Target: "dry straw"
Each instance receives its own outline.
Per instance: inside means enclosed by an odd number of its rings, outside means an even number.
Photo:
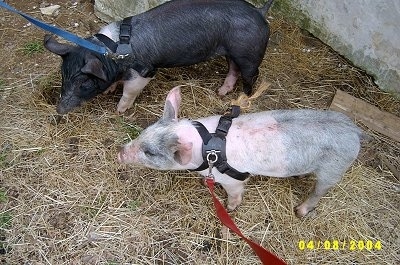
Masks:
[[[264,91],[268,89],[268,87],[272,84],[265,82],[267,81],[263,80],[260,85],[256,88],[252,96],[248,97],[246,94],[242,93],[241,94],[236,100],[232,100],[231,103],[231,105],[235,105],[240,107],[242,109],[246,109],[250,108],[251,104],[251,102],[261,96]]]
[[[162,69],[137,100],[133,108],[122,117],[115,114],[115,107],[121,94],[103,95],[60,119],[55,116],[56,91],[60,89],[59,59],[47,52],[28,56],[17,50],[27,41],[41,39],[43,32],[32,27],[24,28],[26,22],[0,10],[1,85],[0,90],[0,212],[1,219],[0,247],[5,254],[0,254],[1,264],[246,264],[258,264],[258,260],[246,244],[233,235],[227,240],[220,238],[221,225],[216,218],[208,191],[202,186],[198,174],[187,172],[164,172],[117,164],[116,157],[117,149],[141,129],[159,118],[162,112],[165,96],[172,87],[184,84],[181,116],[193,118],[221,114],[229,107],[230,101],[238,96],[240,88],[220,100],[214,91],[222,84],[227,71],[225,60],[219,59],[186,68]],[[243,204],[232,214],[236,223],[245,235],[257,241],[291,264],[399,264],[399,222],[400,210],[399,181],[382,161],[382,156],[396,168],[400,168],[400,145],[382,135],[367,130],[374,140],[364,144],[359,158],[344,176],[342,181],[321,200],[316,211],[303,219],[296,218],[292,208],[305,199],[314,182],[313,177],[297,179],[252,178],[247,186]],[[341,89],[373,104],[386,111],[399,115],[400,103],[395,97],[378,89],[370,78],[320,42],[279,17],[271,18],[271,40],[260,70],[260,80],[267,80],[271,84],[266,91],[253,101],[247,112],[287,108],[306,108],[327,109],[336,89]],[[88,16],[89,3],[82,3],[82,13],[68,8],[57,17],[57,24],[65,28],[69,28],[71,18],[79,17],[85,27],[70,28],[84,37],[87,30],[95,31],[94,16]],[[351,240],[381,242],[382,249],[348,249]],[[336,250],[315,248],[322,242],[335,240],[345,247]],[[314,242],[314,248],[299,249],[299,242]],[[222,201],[226,201],[226,193],[218,187],[217,194]],[[27,4],[15,2],[18,8],[26,11]]]

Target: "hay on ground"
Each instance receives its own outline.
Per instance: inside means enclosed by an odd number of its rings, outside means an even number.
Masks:
[[[239,94],[240,88],[222,99],[217,97],[215,91],[223,82],[227,70],[225,60],[218,59],[186,68],[161,69],[139,97],[133,107],[123,116],[115,115],[115,108],[121,94],[102,95],[59,120],[55,114],[56,94],[60,87],[59,58],[47,52],[30,55],[24,54],[21,47],[28,41],[40,41],[45,32],[29,27],[23,27],[27,22],[0,9],[1,54],[0,77],[0,236],[1,264],[258,264],[258,259],[246,244],[233,235],[226,241],[219,236],[221,225],[216,218],[209,193],[201,184],[197,174],[188,172],[164,172],[117,164],[116,157],[118,147],[127,142],[135,133],[160,117],[167,92],[174,86],[184,84],[181,116],[193,118],[222,113]],[[314,182],[313,177],[280,179],[261,177],[253,177],[247,185],[243,203],[233,214],[234,220],[245,235],[260,243],[290,264],[398,264],[400,248],[399,216],[400,212],[399,181],[380,158],[384,157],[396,168],[400,168],[400,144],[365,128],[360,124],[374,140],[365,143],[358,159],[347,172],[340,183],[321,200],[314,212],[302,220],[294,216],[293,208],[305,199]],[[316,39],[279,17],[269,18],[271,25],[271,41],[260,69],[260,79],[270,82],[271,86],[257,99],[246,112],[287,108],[304,108],[327,109],[337,89],[341,89],[399,117],[400,107],[398,99],[378,89],[372,79]],[[53,22],[83,35],[88,31],[94,33],[97,26],[92,15],[88,16],[91,7],[90,3],[82,3],[80,12],[68,9]],[[75,15],[82,19],[82,26],[75,29],[70,26]],[[222,201],[226,200],[226,193],[220,187],[216,193]],[[29,5],[20,4],[19,8],[28,12]],[[373,242],[372,247],[362,246],[360,242]],[[381,249],[377,249],[377,242],[381,242]]]

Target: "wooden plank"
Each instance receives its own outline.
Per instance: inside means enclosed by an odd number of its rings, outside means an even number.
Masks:
[[[380,159],[384,165],[386,165],[393,174],[395,178],[399,181],[400,179],[400,171],[398,170],[397,169],[394,165],[390,163],[388,159],[383,155],[382,154],[378,157],[380,157]]]
[[[354,97],[340,90],[337,90],[336,94],[331,104],[330,109],[344,113],[358,121],[360,121],[364,124],[371,129],[390,137],[396,141],[400,142],[400,118],[390,113],[379,110],[378,108],[360,99]]]

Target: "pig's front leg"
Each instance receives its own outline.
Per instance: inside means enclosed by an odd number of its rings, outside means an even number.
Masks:
[[[228,197],[227,207],[228,211],[232,211],[234,210],[241,204],[243,196],[245,184],[246,184],[248,179],[244,181],[242,181],[236,180],[227,176],[224,177],[232,179],[227,183],[220,183],[227,193]]]
[[[129,80],[123,81],[123,94],[118,104],[117,109],[118,113],[122,113],[124,112],[132,106],[136,98],[141,92],[146,85],[148,84],[151,79],[152,78],[145,78],[140,76],[136,71],[132,70],[131,71],[132,74]]]

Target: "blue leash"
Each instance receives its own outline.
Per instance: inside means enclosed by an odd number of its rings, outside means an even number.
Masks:
[[[2,7],[9,10],[10,11],[20,15],[32,23],[39,27],[43,29],[59,36],[78,45],[100,54],[106,55],[108,54],[107,49],[106,47],[100,46],[71,33],[56,27],[50,25],[32,17],[21,12],[15,9],[2,1],[0,1],[0,7]]]

